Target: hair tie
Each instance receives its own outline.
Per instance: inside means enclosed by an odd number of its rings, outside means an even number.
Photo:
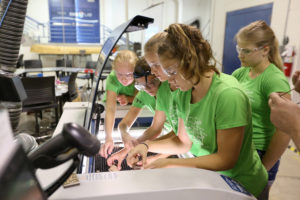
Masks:
[[[138,78],[145,77],[146,82],[147,84],[147,76],[151,74],[151,71],[144,71],[144,69],[142,69],[142,70],[137,72],[136,70],[133,74],[133,75],[135,79]]]

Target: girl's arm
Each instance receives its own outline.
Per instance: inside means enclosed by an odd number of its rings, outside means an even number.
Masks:
[[[138,92],[138,90],[135,90],[134,94],[133,96],[129,96],[121,94],[117,95],[117,99],[120,104],[120,105],[124,106],[122,105],[127,105],[129,103],[131,104],[133,102],[135,97]]]
[[[127,100],[128,103],[132,103],[134,100],[135,96],[126,96]]]
[[[124,146],[130,150],[131,149],[135,146],[137,145],[137,140],[130,135],[129,132],[128,132],[130,128],[136,120],[138,116],[141,111],[141,108],[140,108],[132,106],[131,107],[126,115],[119,124],[118,127],[119,132],[121,133],[122,139],[124,143]]]
[[[139,143],[143,142],[147,140],[152,140],[158,137],[162,130],[164,126],[164,123],[166,120],[165,112],[156,110],[153,118],[152,123],[150,127],[146,129],[146,131],[137,139]]]
[[[112,151],[114,146],[112,136],[113,129],[115,121],[116,103],[116,99],[117,95],[115,92],[108,90],[107,91],[106,108],[105,119],[104,121],[105,125],[104,130],[105,128],[105,142],[101,147],[100,151],[100,155],[106,158]]]
[[[144,166],[146,165],[147,155],[148,151],[165,154],[177,154],[184,153],[188,152],[192,145],[192,143],[189,138],[187,134],[185,134],[185,131],[181,131],[179,130],[183,127],[184,130],[183,120],[179,119],[178,129],[178,133],[182,132],[182,134],[177,136],[170,136],[163,139],[151,141],[147,141],[143,143],[138,145],[128,153],[127,162],[128,165],[131,166],[135,165],[140,162],[138,157],[141,156],[143,165]],[[154,163],[156,162],[158,161],[154,161]]]
[[[286,149],[288,145],[290,140],[290,136],[279,130],[281,128],[277,128],[276,126],[276,130],[270,142],[266,152],[264,156],[263,157],[262,162],[268,172],[280,158]],[[289,94],[285,94],[284,97],[289,100],[291,100],[291,95]]]
[[[266,169],[267,169],[268,172],[280,158],[286,149],[288,145],[290,140],[290,136],[281,131],[277,129],[273,136],[270,142],[267,150],[264,156],[263,157],[262,162]]]
[[[185,130],[184,122],[183,120],[179,118],[178,123],[178,136],[172,137],[168,137],[165,139],[163,139],[155,141],[149,141],[145,142],[147,143],[149,147],[149,151],[154,152],[168,154],[180,154],[185,153],[189,151],[192,145],[192,141],[190,140],[188,135]]]
[[[154,141],[156,141],[169,138],[172,137],[177,137],[173,130],[171,131],[167,134],[162,136],[155,139]]]
[[[189,167],[206,169],[216,171],[220,171],[232,169],[235,165],[239,157],[240,151],[242,145],[244,134],[244,127],[237,127],[233,128],[221,130],[217,130],[217,140],[218,150],[216,153],[204,156],[194,157],[196,158],[176,159],[172,158],[168,159],[160,159],[150,164],[145,166],[145,168],[153,168],[176,167]]]
[[[138,92],[137,88],[136,90],[135,88],[134,96],[126,96],[128,104],[129,103],[133,103],[134,99]]]

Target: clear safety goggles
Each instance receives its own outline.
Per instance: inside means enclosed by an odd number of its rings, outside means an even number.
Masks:
[[[147,82],[146,84],[142,83],[135,82],[135,88],[140,91],[143,90],[145,90],[147,88],[152,88],[158,85],[160,81],[159,80],[158,78],[156,78],[152,79],[153,80]]]
[[[263,49],[265,47],[260,47],[251,49],[245,48],[240,48],[237,44],[236,46],[236,50],[238,54],[242,54],[247,55],[259,50]]]

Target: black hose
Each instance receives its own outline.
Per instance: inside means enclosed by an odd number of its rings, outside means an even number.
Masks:
[[[28,0],[2,0],[0,6],[0,17],[1,21],[0,34],[0,69],[7,72],[15,72],[18,59],[21,42],[23,31],[27,8]]]

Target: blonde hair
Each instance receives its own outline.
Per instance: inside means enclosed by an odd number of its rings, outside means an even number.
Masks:
[[[235,37],[236,40],[239,39],[246,41],[250,43],[254,43],[257,47],[260,47],[269,46],[270,50],[269,51],[268,58],[270,62],[274,64],[282,71],[283,69],[283,65],[279,50],[279,44],[277,39],[272,29],[267,25],[265,21],[260,20],[251,23],[248,25],[244,27],[239,30]]]
[[[154,53],[156,53],[159,45],[162,41],[166,38],[167,34],[166,32],[162,32],[158,33],[151,37],[146,43],[144,47],[144,50],[145,54]]]
[[[119,51],[112,64],[112,68],[115,69],[116,65],[116,63],[122,63],[126,62],[131,64],[132,66],[132,68],[134,68],[136,63],[138,59],[137,55],[132,51],[128,50],[123,50]]]
[[[164,42],[159,46],[158,51],[158,56],[169,59],[180,59],[179,71],[183,73],[184,78],[191,81],[194,85],[199,83],[201,76],[203,76],[205,72],[212,70],[219,74],[219,72],[216,67],[216,61],[212,54],[212,50],[209,43],[203,37],[199,29],[194,27],[182,24],[172,24],[165,31],[167,32],[167,36]]]

